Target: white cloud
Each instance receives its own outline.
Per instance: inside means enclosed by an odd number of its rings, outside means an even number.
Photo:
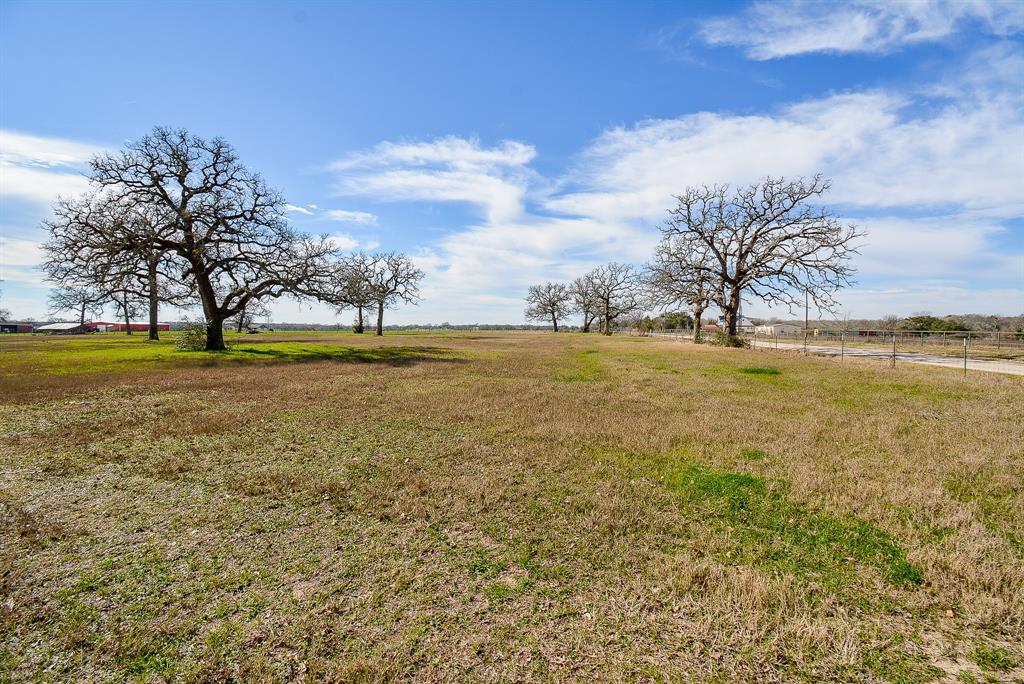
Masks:
[[[0,265],[9,266],[33,266],[39,264],[42,259],[41,244],[36,241],[0,235]]]
[[[525,191],[531,175],[526,165],[536,156],[534,148],[521,142],[505,141],[492,148],[482,148],[477,140],[450,136],[429,142],[381,143],[370,150],[351,154],[332,164],[330,168],[340,173],[338,190],[341,194],[366,196],[384,200],[462,202],[481,207],[489,221],[512,220],[521,213]]]
[[[374,148],[386,162],[369,164],[374,151],[356,154],[340,167],[348,191],[393,201],[476,201],[488,209],[483,220],[425,246],[417,260],[428,275],[418,320],[521,320],[521,296],[528,284],[548,279],[566,280],[608,259],[639,262],[647,259],[658,234],[652,227],[663,219],[674,194],[691,184],[750,182],[767,175],[799,176],[822,172],[835,183],[825,200],[871,232],[857,265],[865,281],[897,283],[885,290],[932,296],[910,307],[960,310],[975,299],[965,298],[962,307],[950,299],[963,290],[1000,292],[1004,304],[1019,287],[1024,256],[997,250],[996,241],[1007,229],[999,222],[1024,215],[1024,155],[1014,153],[1024,138],[1024,99],[1010,76],[1021,53],[1004,49],[974,60],[954,79],[913,92],[897,93],[881,90],[841,93],[795,103],[765,114],[743,115],[704,112],[607,130],[582,152],[576,164],[557,184],[541,178],[526,166],[532,153],[502,156],[472,140],[443,139],[443,144],[383,144]],[[855,288],[844,293],[863,315],[879,315],[912,299]],[[904,286],[927,281],[954,283],[941,289]],[[528,193],[534,201],[529,211],[522,201]]]
[[[60,166],[78,166],[87,162],[94,155],[102,151],[99,147],[75,141],[25,134],[0,128],[0,161],[13,164],[47,167]]]
[[[335,209],[324,212],[327,219],[334,221],[369,225],[376,224],[378,219],[374,214],[360,211],[352,211]]]
[[[703,21],[699,36],[710,45],[731,45],[745,48],[748,58],[765,60],[816,52],[847,53],[859,52],[876,53],[890,52],[906,45],[939,40],[949,37],[967,22],[973,22],[989,33],[1003,36],[1024,30],[1024,4],[1016,0],[919,0],[900,2],[889,0],[854,0],[840,4],[803,0],[781,0],[773,2],[754,2],[735,15],[713,18]]]
[[[24,198],[37,203],[51,203],[58,195],[69,196],[83,192],[87,187],[86,179],[73,169],[80,169],[95,154],[101,151],[98,147],[75,141],[31,135],[7,130],[0,130],[0,196]]]
[[[285,203],[285,209],[287,212],[304,214],[305,215],[311,215],[314,213],[308,208],[291,204]]]
[[[767,175],[803,175],[821,171],[836,181],[828,200],[862,207],[967,207],[1006,217],[1021,215],[1024,204],[1024,155],[1011,153],[1024,141],[1024,119],[1021,96],[980,93],[946,103],[941,109],[914,116],[911,100],[881,91],[835,95],[790,106],[772,115],[734,116],[704,113],[668,120],[656,120],[605,132],[583,156],[577,175],[581,189],[552,199],[549,207],[563,212],[622,217],[641,216],[650,221],[660,220],[674,193],[690,184],[721,182],[746,183]]]
[[[359,241],[347,234],[343,233],[336,233],[338,234],[329,235],[328,239],[333,243],[336,248],[347,251],[358,248],[360,245]]]

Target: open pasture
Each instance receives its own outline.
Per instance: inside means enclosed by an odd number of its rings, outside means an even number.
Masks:
[[[478,332],[384,336],[289,333],[241,337],[230,352],[175,352],[171,338],[158,344],[122,337],[0,339],[0,563],[3,581],[0,668],[11,681],[640,681],[1020,681],[1024,666],[1024,378],[833,360],[681,344],[672,340],[589,335]]]

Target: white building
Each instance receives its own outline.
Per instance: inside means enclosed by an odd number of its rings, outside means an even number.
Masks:
[[[792,323],[775,323],[771,324],[761,325],[756,327],[756,332],[759,335],[774,336],[781,336],[801,334],[804,328],[800,325]]]

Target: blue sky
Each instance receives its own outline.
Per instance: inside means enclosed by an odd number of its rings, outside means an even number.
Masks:
[[[1019,314],[1024,302],[1024,2],[858,2],[830,5],[783,0],[775,3],[372,3],[3,3],[0,7],[0,271],[4,306],[18,316],[45,317],[47,287],[36,268],[42,221],[54,196],[84,189],[79,173],[90,155],[143,135],[158,123],[225,138],[287,198],[297,227],[337,236],[338,245],[409,251],[427,272],[422,305],[394,312],[393,322],[518,322],[527,285],[547,279],[568,279],[610,259],[640,263],[649,256],[673,193],[695,183],[746,183],[766,175],[826,173],[835,182],[827,201],[839,215],[868,229],[857,285],[841,295],[842,312],[854,318],[923,311]],[[275,320],[333,321],[326,308],[277,301]],[[750,314],[785,314],[751,300],[744,309]]]

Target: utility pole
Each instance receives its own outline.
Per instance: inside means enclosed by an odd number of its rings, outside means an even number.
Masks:
[[[807,290],[805,290],[805,333],[809,328],[809,295]]]

